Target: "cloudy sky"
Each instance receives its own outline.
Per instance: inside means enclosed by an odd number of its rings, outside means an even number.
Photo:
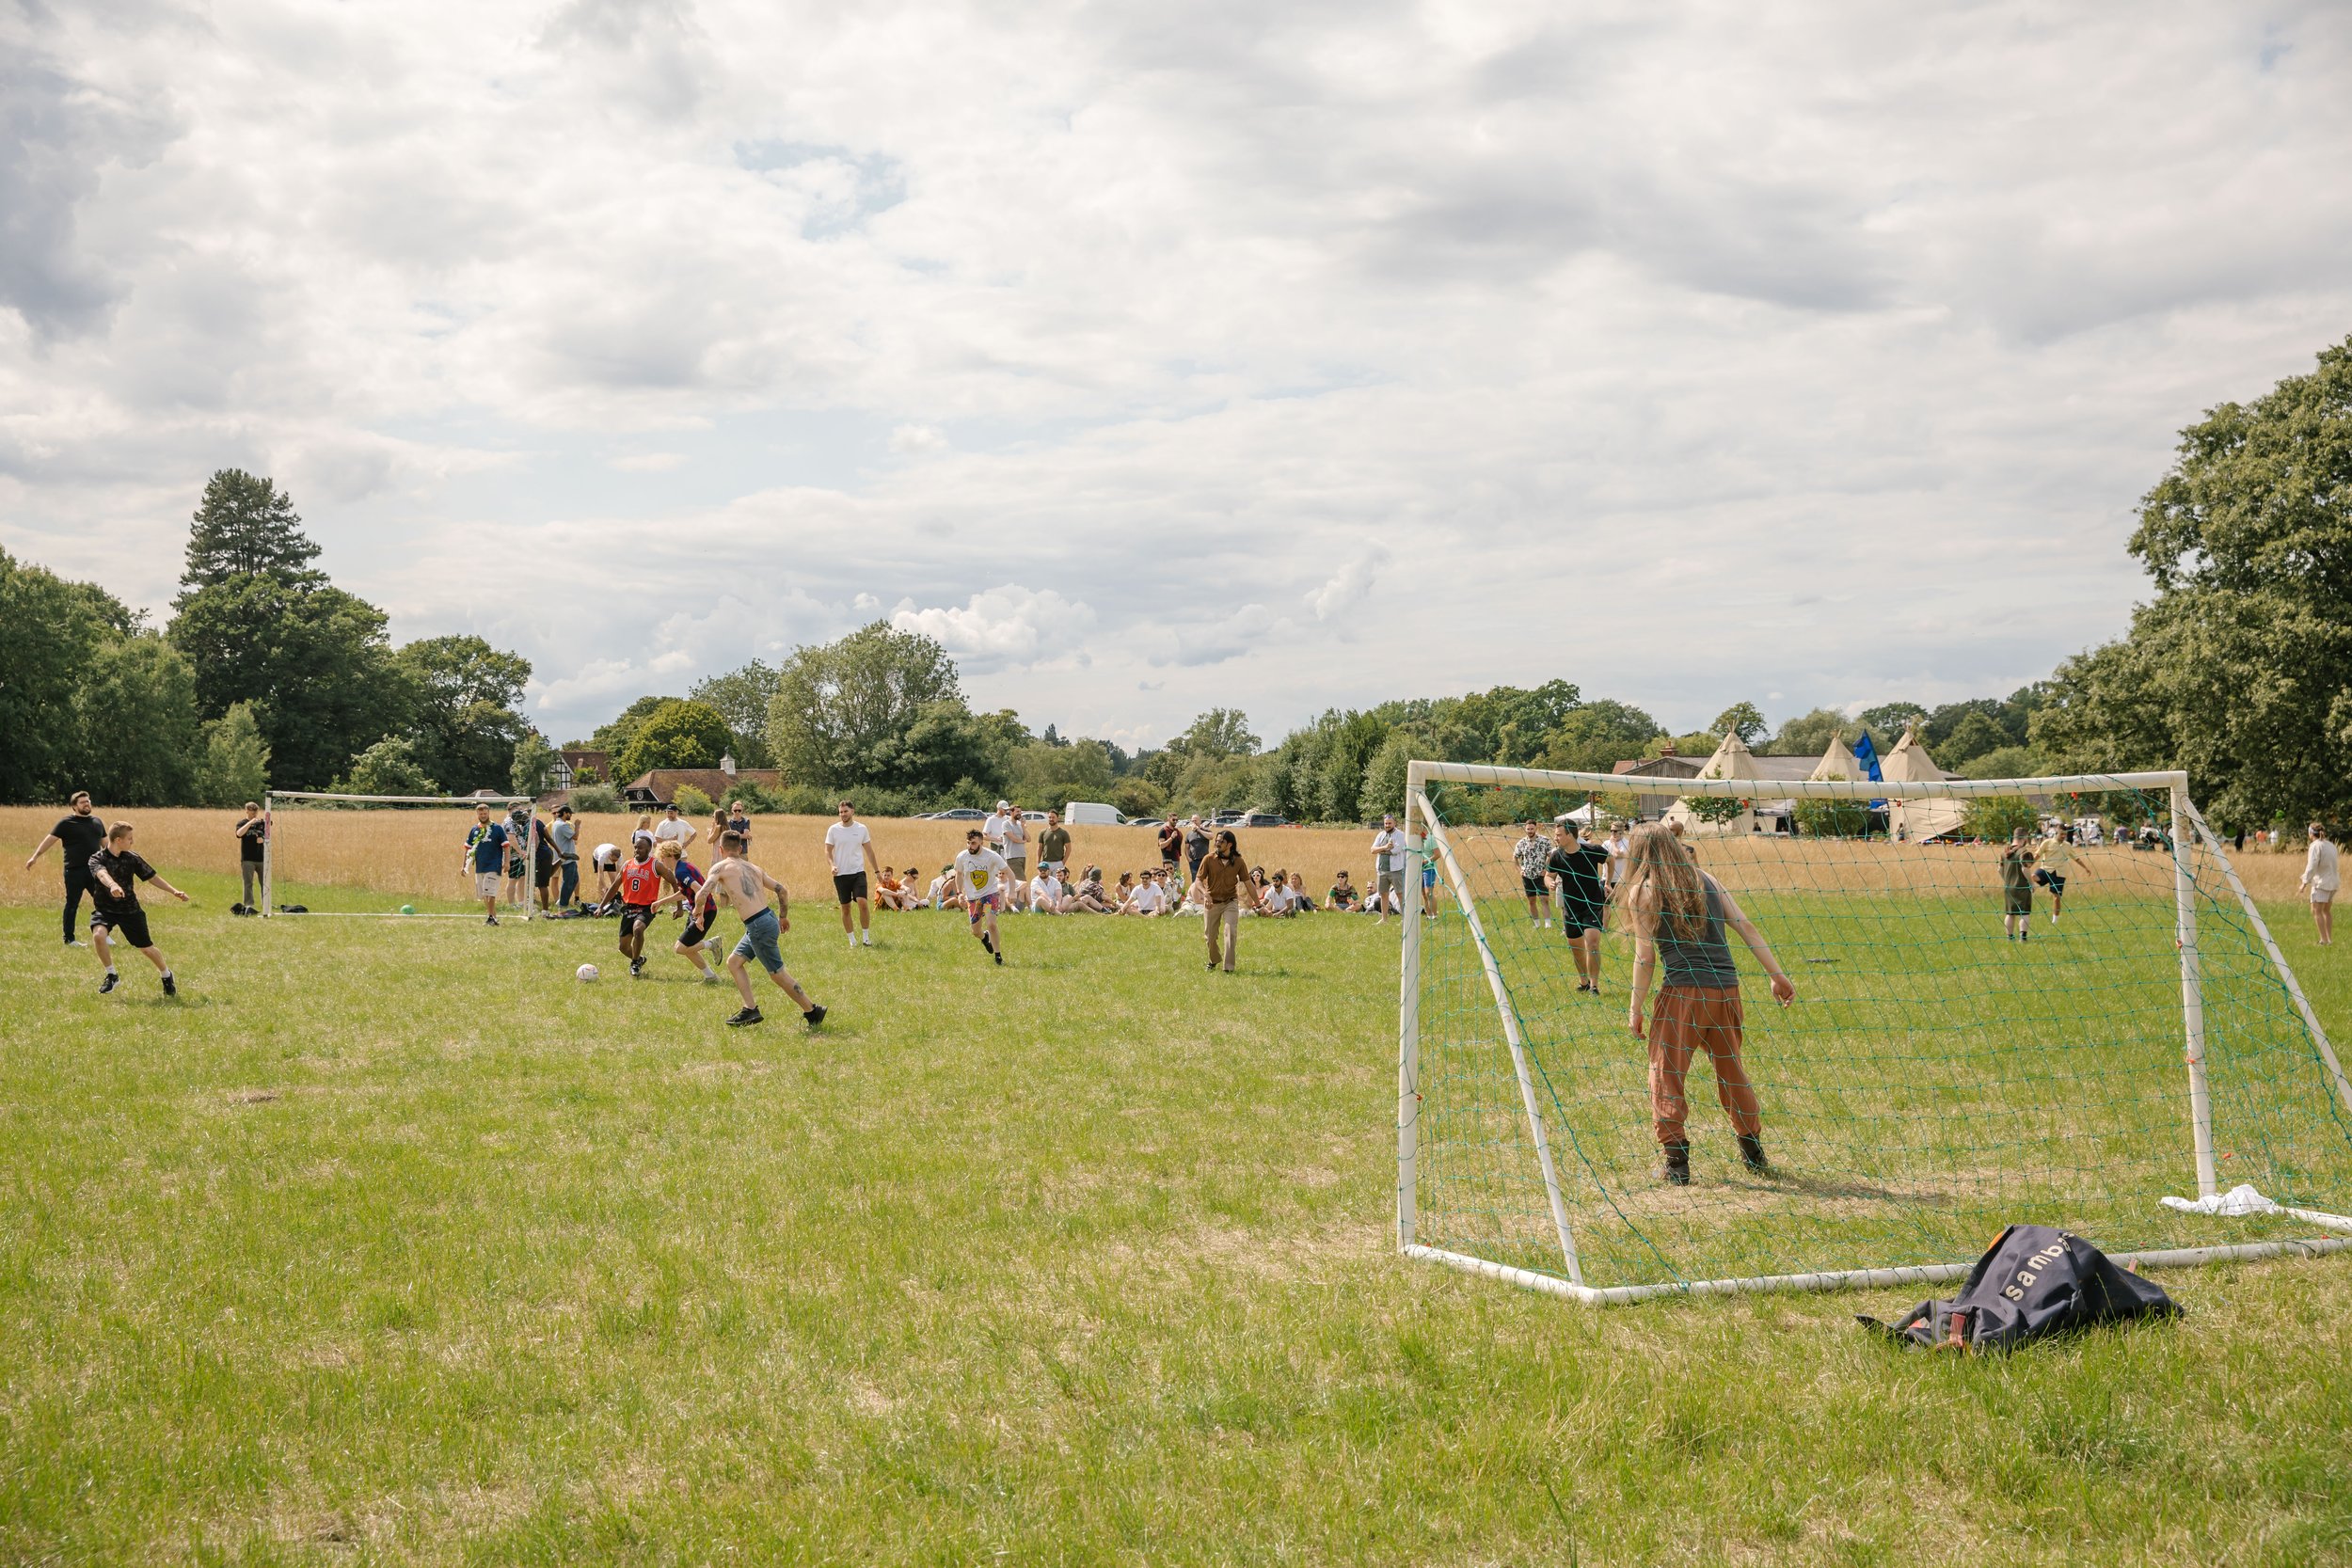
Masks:
[[[1211,704],[1244,706],[1269,740],[1321,707],[1563,676],[1689,727],[1742,697],[1777,718],[1814,705],[2004,692],[2123,626],[2142,581],[2123,550],[2135,503],[2203,406],[2257,394],[2352,329],[2352,10],[2329,3],[2117,7],[1431,3],[903,5],[647,0],[0,3],[0,546],[163,610],[204,476],[234,464],[289,485],[337,580],[389,609],[397,638],[471,629],[530,657],[542,724],[568,739],[636,697],[885,617],[946,643],[975,701],[1072,731],[1153,744]]]

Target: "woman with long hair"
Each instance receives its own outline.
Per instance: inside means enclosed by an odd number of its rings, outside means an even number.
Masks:
[[[1649,1092],[1655,1136],[1663,1153],[1662,1179],[1672,1185],[1690,1180],[1685,1078],[1692,1058],[1703,1052],[1711,1063],[1720,1100],[1736,1132],[1741,1161],[1752,1172],[1767,1170],[1758,1101],[1742,1065],[1743,1018],[1738,972],[1726,940],[1726,927],[1737,931],[1770,977],[1773,997],[1787,1006],[1795,991],[1762,934],[1721,884],[1699,869],[1689,847],[1661,824],[1644,824],[1631,834],[1626,872],[1614,895],[1635,943],[1628,1023],[1633,1037],[1648,1041]],[[1654,974],[1661,981],[1645,1036],[1645,1007]]]

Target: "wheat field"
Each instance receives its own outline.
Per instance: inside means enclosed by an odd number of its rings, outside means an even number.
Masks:
[[[283,885],[318,885],[432,897],[466,897],[460,853],[471,813],[455,808],[416,812],[282,811],[278,816],[277,875]],[[1944,894],[1962,886],[1998,887],[1997,847],[1701,835],[1692,841],[1709,870],[1736,891],[1785,883],[1798,866],[1817,882],[1832,878],[1870,891]],[[1236,831],[1245,858],[1269,871],[1299,870],[1318,899],[1343,867],[1362,886],[1371,872],[1370,830],[1286,827]],[[234,811],[181,808],[116,813],[139,826],[138,848],[168,879],[176,869],[235,874]],[[753,857],[800,898],[829,895],[831,873],[821,836],[833,816],[755,816]],[[919,868],[926,883],[963,847],[966,822],[867,817],[880,864]],[[1147,826],[1073,828],[1073,865],[1100,864],[1109,883],[1121,872],[1158,863],[1154,831]],[[2076,867],[2091,886],[2151,888],[2163,880],[2161,855],[2105,847],[2077,852]],[[1456,827],[1448,830],[1466,867],[1492,867],[1477,890],[1481,896],[1510,895],[1507,849],[1514,829]],[[2232,862],[2258,900],[2295,900],[2301,855],[2258,851],[2250,845]],[[0,902],[42,902],[56,896],[58,853],[54,849],[29,873],[14,856],[0,862]],[[27,854],[62,813],[61,807],[0,807],[0,826]],[[580,817],[580,844],[625,843],[638,816],[613,814]],[[707,866],[710,847],[698,840],[691,857]]]
[[[280,811],[276,818],[275,874],[281,886],[329,886],[437,898],[462,898],[469,892],[462,868],[462,844],[472,816],[469,810],[434,808],[422,811]],[[157,808],[119,815],[138,826],[137,848],[168,880],[180,869],[234,876],[236,811]],[[1369,875],[1371,831],[1288,827],[1236,831],[1245,856],[1268,871],[1298,869],[1318,899],[1343,865],[1359,882]],[[831,897],[831,871],[822,838],[834,816],[754,816],[752,857],[800,898]],[[882,866],[920,867],[925,884],[963,847],[967,822],[871,817],[875,854]],[[1073,829],[1072,860],[1077,868],[1098,863],[1113,884],[1120,872],[1159,863],[1154,831],[1147,827],[1086,826]],[[15,903],[50,901],[58,884],[58,851],[53,848],[30,873],[17,856],[6,860],[0,899]],[[8,839],[28,853],[61,815],[59,808],[0,807]],[[626,843],[638,816],[612,813],[580,817],[582,854],[601,842]],[[698,841],[689,856],[707,867],[711,858],[708,844]]]

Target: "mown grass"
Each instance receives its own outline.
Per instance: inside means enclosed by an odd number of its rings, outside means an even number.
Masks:
[[[880,952],[849,954],[828,911],[803,909],[786,951],[834,1021],[725,1031],[726,1002],[664,953],[645,983],[573,984],[575,963],[610,960],[611,926],[229,921],[230,884],[197,875],[199,908],[161,907],[155,928],[185,981],[174,1006],[135,968],[126,995],[100,999],[88,955],[59,950],[46,908],[0,910],[11,971],[0,1031],[0,1560],[37,1562],[1565,1562],[2323,1561],[2352,1555],[2352,1269],[2336,1259],[2169,1274],[2189,1319],[1970,1363],[1890,1353],[1850,1320],[1901,1311],[1920,1291],[1693,1303],[1594,1311],[1400,1262],[1392,1253],[1394,934],[1351,920],[1252,925],[1238,976],[1204,975],[1191,926],[1012,922],[1012,965],[985,966],[952,916],[889,920]],[[2303,968],[2331,1022],[2352,1019],[2344,982],[2301,939]]]

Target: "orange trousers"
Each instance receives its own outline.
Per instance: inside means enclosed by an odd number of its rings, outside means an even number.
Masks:
[[[1662,987],[1653,1001],[1648,1035],[1649,1061],[1648,1085],[1656,1139],[1661,1146],[1687,1142],[1685,1078],[1694,1056],[1704,1053],[1712,1068],[1719,1098],[1737,1133],[1758,1134],[1761,1129],[1759,1102],[1742,1064],[1743,1016],[1739,988]]]

